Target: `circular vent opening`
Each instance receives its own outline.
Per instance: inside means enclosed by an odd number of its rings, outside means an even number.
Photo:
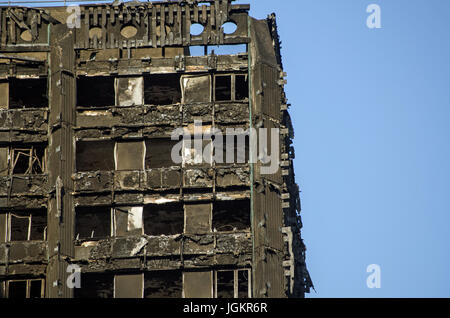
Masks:
[[[30,31],[28,30],[23,31],[20,35],[20,38],[24,41],[28,42],[32,41],[32,36]]]
[[[237,25],[233,22],[227,22],[222,25],[225,34],[233,34],[237,29]]]
[[[198,36],[202,34],[204,30],[204,26],[198,23],[195,23],[191,25],[190,32],[192,36]]]
[[[102,29],[98,27],[94,27],[90,29],[89,30],[89,38],[92,39],[95,37],[98,39],[100,39],[102,36]]]
[[[136,36],[137,32],[138,31],[136,27],[132,26],[125,26],[121,31],[121,35],[125,38],[131,38],[135,36]]]

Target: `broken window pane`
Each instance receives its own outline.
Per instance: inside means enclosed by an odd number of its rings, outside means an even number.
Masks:
[[[144,166],[144,162],[145,150],[143,141],[128,141],[126,142],[117,142],[116,147],[115,156],[115,160],[116,170],[143,170]]]
[[[218,101],[228,101],[232,100],[231,85],[231,76],[229,75],[218,75],[216,76],[215,77],[215,100]]]
[[[156,105],[166,105],[180,103],[181,101],[181,92],[180,81],[181,75],[177,74],[152,74],[154,75],[144,76],[144,100],[145,104]]]
[[[81,273],[81,288],[74,288],[74,298],[113,298],[114,294],[114,275],[110,274],[103,274]]]
[[[180,203],[169,203],[158,205],[156,204],[152,205],[148,205],[144,207],[144,230],[145,234],[150,235],[156,236],[161,235],[172,235],[179,234],[183,233],[184,218],[184,214],[183,205]]]
[[[142,77],[120,77],[116,79],[116,101],[117,99],[116,105],[121,106],[127,106],[142,105],[144,100],[143,99],[143,85],[144,85]]]
[[[235,91],[236,96],[236,100],[243,100],[248,99],[249,94],[248,96],[249,91],[247,75],[236,75],[235,79],[236,81],[236,93]]]
[[[145,163],[145,168],[148,169],[161,168],[166,167],[177,166],[178,164],[174,163],[171,156],[172,150],[178,142],[167,138],[159,138],[155,139],[150,139],[145,141],[146,146]]]
[[[206,272],[183,272],[183,293],[184,298],[213,298],[213,276],[211,270]]]
[[[211,75],[190,75],[182,77],[183,91],[183,103],[192,103],[211,102]]]
[[[111,235],[111,208],[107,207],[76,207],[75,228],[75,239],[94,239],[110,237]]]
[[[31,79],[23,79],[11,78],[9,84],[9,109],[18,108],[31,108],[35,107],[38,108],[48,107],[47,88],[47,78]]]
[[[77,106],[92,107],[96,107],[115,106],[115,101],[114,78],[110,76],[88,77],[82,76],[77,79]]]
[[[217,282],[217,298],[234,298],[234,271],[230,270],[231,271],[220,271],[216,272]]]
[[[249,298],[249,283],[250,271],[247,269],[243,270],[238,270],[238,298]]]
[[[170,271],[158,271],[146,272],[144,278],[144,298],[182,298],[182,275],[181,271],[175,270]]]
[[[114,212],[115,236],[124,236],[128,235],[128,209],[126,208],[119,207],[114,209]]]
[[[10,241],[42,240],[46,239],[47,216],[45,209],[38,209],[40,210],[25,211],[27,212],[19,211],[10,213],[10,232],[9,237]]]
[[[143,212],[143,207],[118,207],[114,209],[114,213],[115,235],[118,236],[134,235],[138,235],[142,234]]]
[[[115,275],[114,294],[114,298],[143,298],[143,274],[130,274],[126,275]]]
[[[211,232],[211,224],[212,204],[208,203],[209,204],[185,204],[185,233],[189,233],[200,234],[207,233]]]
[[[114,152],[115,142],[107,140],[109,141],[78,141],[76,145],[76,167],[78,172],[91,171],[107,171],[114,170],[115,166],[114,157]]]
[[[13,174],[39,174],[44,173],[45,167],[45,145],[23,145],[19,146],[11,147],[11,158],[12,170]]]
[[[250,200],[236,200],[234,201],[218,201],[214,203],[213,219],[212,221],[214,229],[220,232],[222,231],[245,230],[250,229]]]

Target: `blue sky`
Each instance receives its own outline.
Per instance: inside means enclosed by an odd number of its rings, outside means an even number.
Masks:
[[[307,264],[317,291],[307,297],[450,297],[450,260],[448,244],[450,240],[449,223],[450,155],[448,138],[450,134],[450,42],[448,22],[450,0],[374,0],[370,1],[356,0],[258,0],[236,2],[252,4],[251,15],[260,19],[274,11],[277,15],[285,70],[288,74],[287,94],[295,129],[296,177],[302,191],[303,237],[307,246]],[[369,289],[366,285],[366,267],[378,263],[381,267],[381,289]],[[366,7],[372,3],[380,5],[382,29],[368,29]]]

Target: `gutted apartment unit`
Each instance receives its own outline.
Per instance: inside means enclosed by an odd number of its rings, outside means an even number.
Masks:
[[[275,15],[258,21],[248,15],[250,5],[234,5],[231,0],[191,1],[134,2],[82,5],[79,12],[62,7],[42,8],[0,7],[0,297],[21,298],[59,297],[126,298],[195,297],[216,298],[303,297],[312,285],[305,263],[305,247],[301,238],[300,200],[293,169],[293,131],[284,89],[286,75],[283,71]],[[263,150],[268,153],[280,153],[280,162],[275,173],[264,174],[264,160],[249,161],[251,147],[259,140],[261,128],[278,129],[279,133]],[[222,132],[226,140],[236,142],[217,147],[217,131]],[[212,160],[220,151],[227,160],[220,162]],[[172,132],[182,130],[177,139]],[[181,160],[173,160],[175,152]],[[255,128],[256,134],[247,133]]]

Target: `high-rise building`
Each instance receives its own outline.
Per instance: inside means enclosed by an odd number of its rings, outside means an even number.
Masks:
[[[286,75],[283,70],[275,14],[261,21],[248,15],[250,5],[234,5],[231,0],[104,3],[67,7],[0,7],[0,297],[145,297],[303,297],[312,285],[305,263],[305,247],[301,238],[300,200],[293,169],[294,150],[292,146],[293,130],[284,89]]]

